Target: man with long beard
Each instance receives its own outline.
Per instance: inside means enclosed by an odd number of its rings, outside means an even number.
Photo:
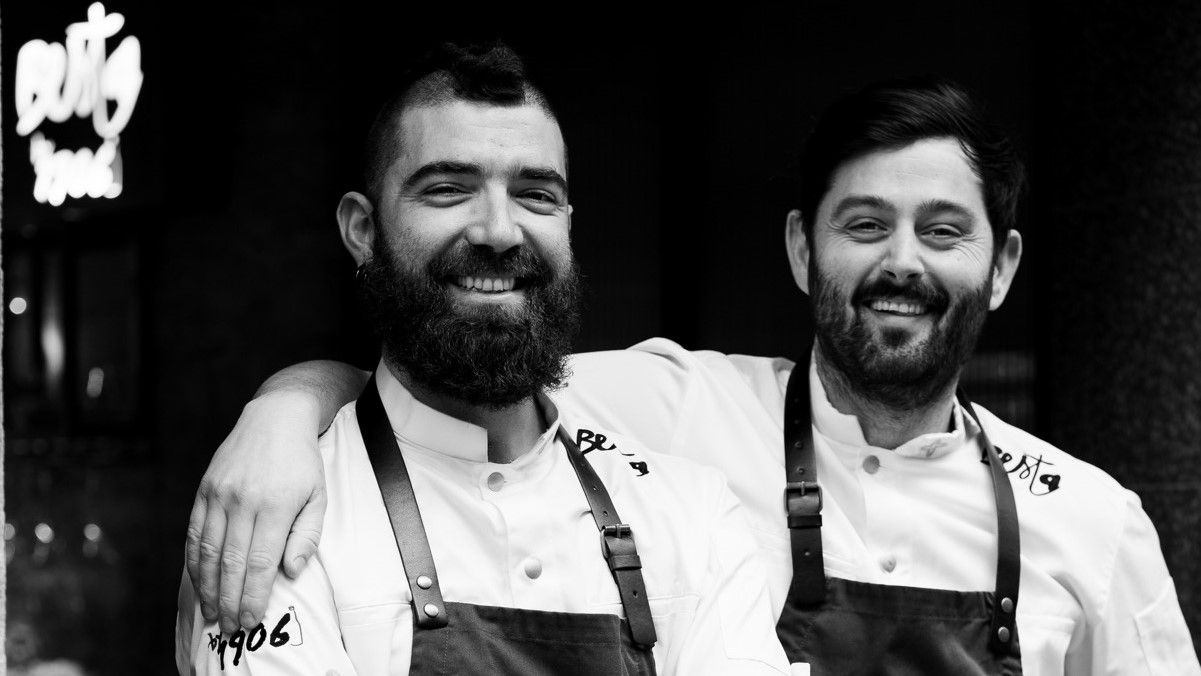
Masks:
[[[177,631],[177,665],[181,673],[398,674],[404,673],[623,674],[785,674],[789,668],[773,633],[765,576],[737,502],[717,472],[678,458],[659,456],[557,405],[547,394],[561,383],[577,314],[577,281],[568,238],[570,221],[565,144],[544,96],[525,79],[520,60],[504,46],[464,49],[447,44],[414,70],[377,118],[368,138],[366,191],[344,194],[336,214],[343,242],[355,261],[362,299],[383,344],[382,360],[358,400],[343,407],[320,442],[327,499],[322,543],[305,572],[273,589],[260,616],[242,624],[217,623],[191,589],[211,562],[192,565],[181,585]],[[234,544],[253,524],[235,518],[204,524],[203,534]],[[252,547],[247,564],[264,562]]]
[[[786,217],[787,250],[797,286],[813,299],[816,339],[807,369],[786,360],[688,351],[669,341],[655,338],[628,350],[576,356],[567,397],[610,427],[634,433],[651,445],[721,468],[748,510],[769,578],[778,636],[797,674],[1003,674],[1201,673],[1154,531],[1137,498],[1101,471],[998,419],[957,392],[960,370],[974,348],[988,312],[1002,305],[1021,258],[1022,239],[1013,226],[1024,172],[1007,139],[995,131],[961,89],[944,82],[904,82],[873,86],[833,106],[819,121],[803,156],[798,208]],[[229,443],[217,453],[195,515],[198,524],[225,515],[236,458],[244,453],[296,458],[306,430],[276,428],[268,444]],[[363,377],[323,363],[298,370],[324,373],[325,388],[284,387],[309,402],[352,397]],[[302,501],[316,477],[303,477],[288,491]],[[269,575],[245,577],[250,599]],[[272,555],[283,549],[283,531],[273,534]],[[304,544],[294,539],[289,545],[289,560]],[[253,412],[238,425],[261,425]],[[267,409],[293,406],[278,398]]]

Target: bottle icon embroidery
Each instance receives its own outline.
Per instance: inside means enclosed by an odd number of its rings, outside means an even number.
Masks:
[[[292,640],[289,645],[295,646],[299,646],[303,644],[303,633],[302,626],[300,622],[298,614],[294,606],[289,606],[289,610],[296,625],[295,630],[292,634]]]

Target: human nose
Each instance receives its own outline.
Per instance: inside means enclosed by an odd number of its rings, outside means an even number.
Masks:
[[[906,283],[919,277],[924,271],[924,265],[920,244],[915,234],[909,228],[898,228],[889,239],[887,252],[881,264],[883,272],[897,282]]]
[[[524,233],[522,226],[514,217],[513,211],[506,191],[497,191],[498,194],[489,195],[483,212],[466,230],[466,240],[474,246],[485,246],[498,253],[506,251],[523,243]]]

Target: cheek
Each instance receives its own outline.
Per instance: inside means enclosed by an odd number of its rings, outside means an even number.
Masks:
[[[429,251],[437,251],[445,248],[464,235],[465,223],[469,222],[465,213],[458,208],[440,209],[413,206],[399,211],[389,228],[390,241],[402,246],[412,252]]]
[[[573,259],[568,222],[565,218],[547,218],[545,222],[539,223],[526,229],[527,244],[559,270],[568,269]]]
[[[424,271],[435,257],[443,253],[453,245],[454,240],[431,237],[429,232],[419,231],[411,229],[403,229],[386,232],[383,250],[397,268],[414,274]]]
[[[814,276],[820,277],[827,293],[831,291],[841,296],[850,296],[852,292],[870,278],[875,267],[871,256],[840,250],[819,253],[816,260],[811,260],[811,280]],[[816,263],[816,268],[812,267]]]
[[[953,288],[957,289],[961,292],[974,292],[989,284],[989,278],[991,270],[991,259],[980,255],[976,252],[954,252],[954,255],[947,257],[931,271],[948,289]]]

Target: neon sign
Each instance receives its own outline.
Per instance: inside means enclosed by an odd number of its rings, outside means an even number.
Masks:
[[[68,197],[116,198],[123,190],[119,135],[129,122],[143,82],[140,41],[134,36],[126,36],[111,54],[107,53],[105,41],[120,31],[124,24],[123,14],[107,14],[102,3],[96,2],[88,7],[87,20],[70,24],[66,29],[66,45],[34,39],[24,44],[18,52],[14,88],[17,117],[16,132],[22,136],[30,136],[30,160],[35,172],[34,197],[39,202],[59,206]],[[45,121],[64,122],[74,115],[83,118],[91,117],[93,128],[102,141],[97,148],[62,149],[36,129]]]

